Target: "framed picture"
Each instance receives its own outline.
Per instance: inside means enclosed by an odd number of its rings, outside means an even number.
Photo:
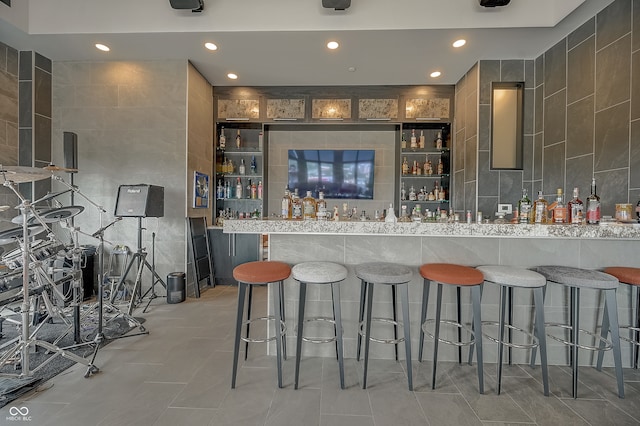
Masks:
[[[209,175],[196,171],[194,171],[194,187],[193,208],[208,208],[209,204]]]

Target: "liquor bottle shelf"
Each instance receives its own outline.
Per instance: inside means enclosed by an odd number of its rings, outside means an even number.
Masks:
[[[404,203],[412,203],[416,204],[423,203],[440,204],[449,203],[449,199],[444,199],[446,200],[402,200],[399,202]]]
[[[402,178],[439,178],[448,177],[451,175],[447,174],[434,174],[430,175],[426,174],[417,175],[411,174],[402,174]]]
[[[239,149],[235,148],[231,149],[229,148],[223,149],[217,148],[216,150],[221,153],[225,155],[232,155],[234,154],[239,155],[246,154],[250,154],[258,156],[262,155],[262,151],[261,150],[257,148],[253,148],[249,147],[250,148],[241,148]]]
[[[418,154],[422,155],[427,154],[443,154],[449,151],[451,149],[447,148],[444,148],[444,147],[440,149],[434,148],[416,149],[404,148],[406,149],[401,149],[401,154],[404,155],[414,155]]]
[[[249,179],[258,178],[262,178],[262,175],[254,174],[236,174],[220,173],[216,173],[216,176],[220,178],[251,178]]]

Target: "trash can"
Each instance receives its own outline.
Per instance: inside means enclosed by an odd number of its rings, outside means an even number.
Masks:
[[[173,272],[167,275],[167,304],[174,304],[184,302],[186,297],[185,272]]]

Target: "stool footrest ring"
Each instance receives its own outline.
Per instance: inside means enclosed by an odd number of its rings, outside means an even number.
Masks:
[[[640,341],[637,341],[631,338],[623,337],[625,336],[620,335],[620,339],[630,343],[637,346],[640,346]],[[627,326],[625,327],[621,327],[621,329],[622,329],[635,332],[640,332],[640,328],[631,326]]]
[[[604,350],[602,351],[611,350],[613,347],[612,343],[609,340],[605,339],[598,335],[589,331],[583,329],[579,329],[579,332],[590,336],[595,339],[605,343],[605,346],[601,348],[597,346],[584,345],[580,344],[576,345],[573,342],[565,340],[551,334],[547,334],[548,337],[561,343],[568,346],[577,346],[578,348],[593,351],[597,351]],[[572,326],[567,324],[555,323],[547,323],[544,328],[560,328],[568,330],[572,330]]]
[[[524,334],[532,339],[532,343],[515,343],[503,341],[502,344],[505,346],[517,349],[532,349],[538,347],[539,343],[538,338],[531,333],[521,328],[508,324],[504,324],[505,327],[510,329]],[[484,327],[482,335],[495,343],[499,343],[499,339],[492,336],[484,332]],[[482,321],[483,327],[486,325],[492,325],[499,326],[499,322],[495,321]]]
[[[404,342],[404,337],[399,337],[396,339],[380,339],[372,336],[368,339],[374,342],[386,344],[396,344]],[[403,327],[402,322],[394,321],[393,319],[376,317],[372,317],[371,320],[373,322],[380,322],[394,325],[398,326]],[[359,325],[359,334],[366,338],[364,327],[364,320]]]
[[[277,338],[275,336],[263,338],[252,338],[241,336],[240,339],[245,342],[252,343],[264,343],[273,341]],[[264,316],[262,317],[253,318],[249,320],[243,321],[242,325],[243,327],[252,323],[256,321],[274,321],[276,317],[270,316]],[[281,336],[285,335],[287,330],[285,322],[281,321],[280,332]]]
[[[324,343],[330,343],[336,341],[336,336],[329,337],[325,338],[315,337],[308,337],[302,336],[302,340],[306,342],[319,344]],[[312,317],[310,318],[305,318],[304,322],[322,322],[329,323],[335,326],[335,321],[333,318],[325,317]],[[295,332],[297,336],[298,331],[296,327]]]
[[[457,342],[451,341],[441,338],[438,339],[439,342],[459,347],[468,346],[475,344],[475,334],[473,330],[465,325],[451,320],[440,320],[440,323],[443,324],[452,325],[456,327],[466,331],[472,336],[472,340],[461,342]],[[434,334],[427,330],[427,324],[431,324],[435,323],[436,319],[427,319],[422,325],[422,329],[426,335],[433,339],[435,338]]]

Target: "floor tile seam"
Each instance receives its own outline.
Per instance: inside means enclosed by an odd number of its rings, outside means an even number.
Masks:
[[[585,421],[588,425],[596,426],[598,425],[594,425],[578,412],[571,407],[570,405],[565,402],[565,398],[556,397],[560,402],[562,404],[567,407],[567,408],[581,419]],[[566,400],[575,400],[572,398],[568,399]]]
[[[522,412],[523,413],[534,423],[537,423],[537,421],[531,417],[527,411],[510,395],[498,395],[501,396],[507,396]]]
[[[413,391],[411,393],[419,407],[424,419],[425,419],[427,425],[431,425],[431,422],[430,422],[425,410],[417,396],[417,393],[419,392]]]

